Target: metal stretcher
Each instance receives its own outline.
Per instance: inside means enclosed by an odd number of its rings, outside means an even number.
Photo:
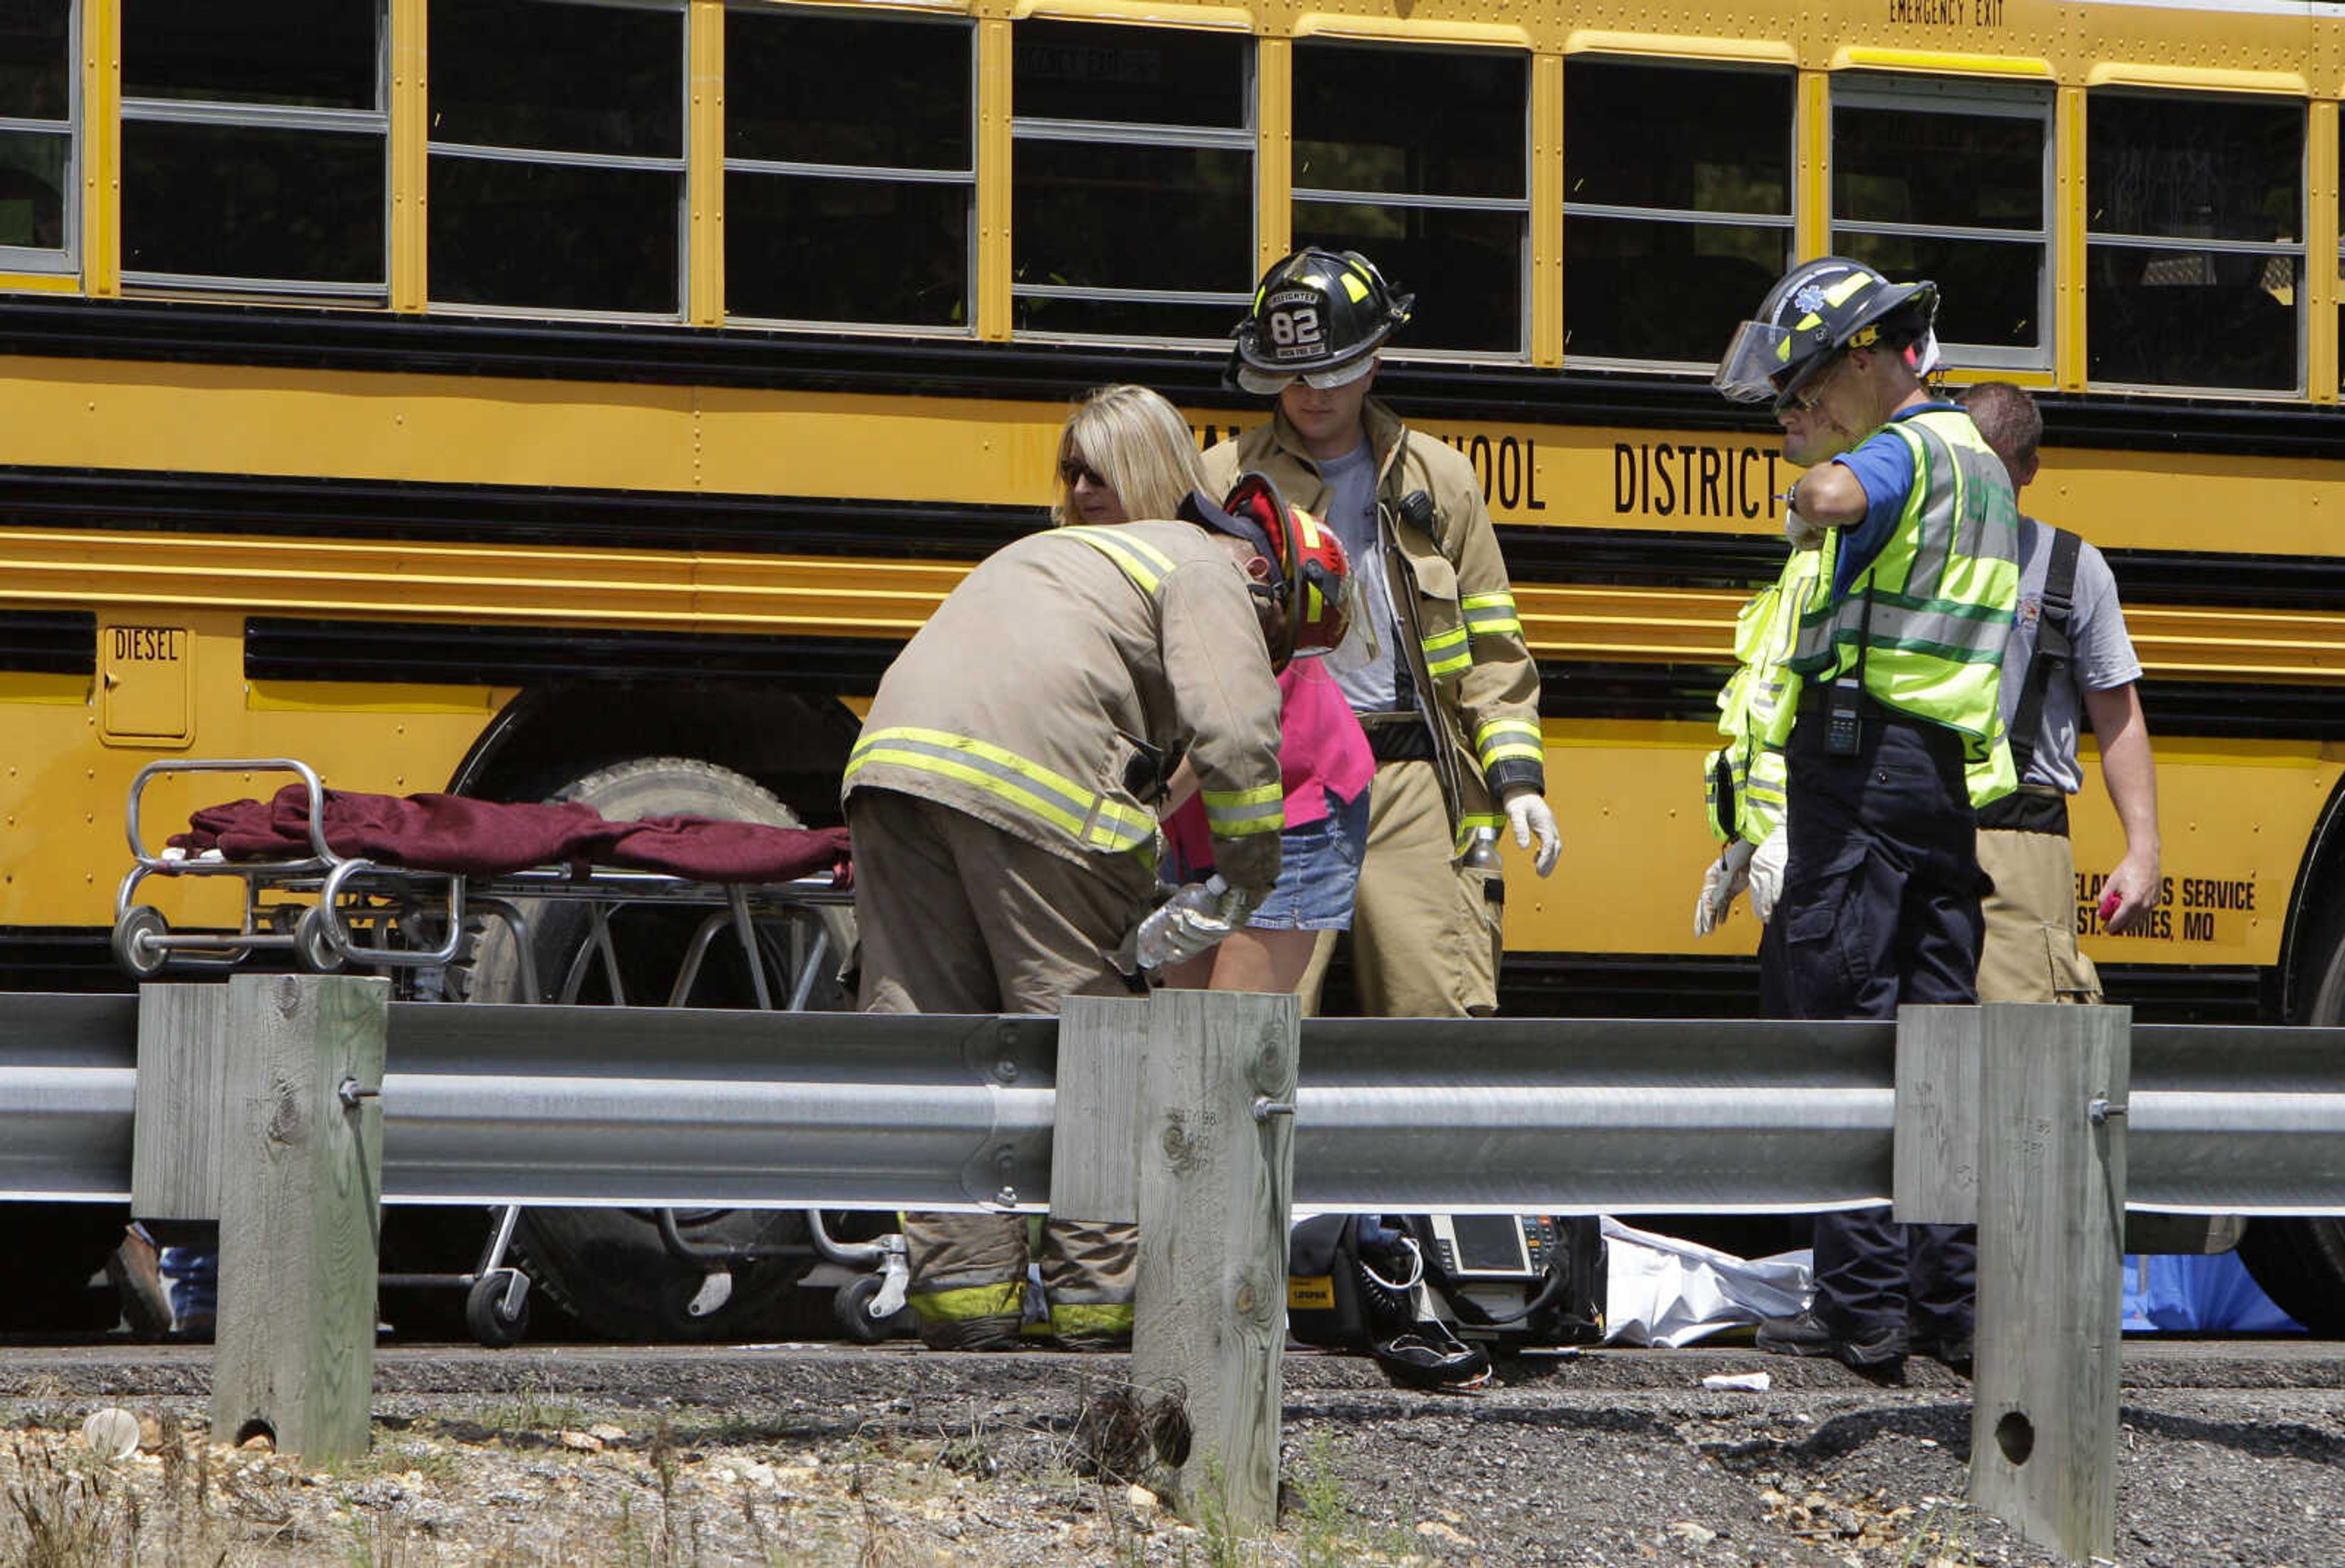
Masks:
[[[548,866],[483,875],[401,866],[338,853],[329,843],[328,793],[316,770],[297,759],[168,759],[146,764],[132,780],[125,824],[134,863],[117,890],[111,946],[119,966],[142,982],[165,974],[226,973],[259,955],[279,956],[308,972],[375,971],[390,976],[399,1000],[448,1000],[447,973],[487,919],[509,932],[525,1000],[575,1005],[593,976],[601,978],[614,1005],[627,1002],[610,917],[621,907],[652,905],[706,911],[693,931],[664,1006],[691,1006],[712,946],[729,933],[741,946],[758,1009],[802,1010],[832,953],[820,921],[778,1001],[758,936],[758,923],[851,901],[852,893],[823,875],[775,884],[726,883],[606,866]],[[146,788],[164,774],[213,773],[289,774],[307,792],[307,854],[261,860],[148,847],[141,818]],[[509,1203],[496,1209],[478,1265],[464,1274],[383,1274],[379,1283],[391,1288],[452,1287],[466,1290],[466,1324],[482,1345],[513,1345],[527,1331],[529,1276],[507,1259],[522,1209]],[[849,1275],[834,1305],[842,1328],[859,1340],[885,1339],[902,1309],[907,1270],[901,1237],[890,1235],[863,1243],[833,1240],[817,1212],[806,1215],[814,1253]],[[159,909],[137,901],[142,885],[150,878],[233,878],[241,890],[237,930],[173,930]],[[589,931],[550,995],[538,974],[526,904],[583,904]],[[725,1266],[802,1249],[696,1245],[681,1233],[670,1210],[655,1216],[662,1242],[671,1255],[707,1269],[712,1284]]]

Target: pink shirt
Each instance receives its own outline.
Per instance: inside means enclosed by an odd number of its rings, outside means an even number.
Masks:
[[[1295,659],[1277,680],[1283,699],[1281,754],[1285,827],[1290,830],[1324,820],[1329,814],[1326,796],[1330,793],[1347,804],[1356,799],[1374,779],[1375,764],[1364,730],[1322,658]],[[1166,819],[1165,827],[1180,864],[1192,869],[1212,865],[1213,857],[1201,800],[1193,796]]]

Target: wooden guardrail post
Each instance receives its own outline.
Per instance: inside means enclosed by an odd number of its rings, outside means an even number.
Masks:
[[[1978,1280],[1970,1492],[1974,1502],[2072,1561],[2114,1551],[2122,1257],[2126,1203],[2125,1104],[2130,1077],[2130,1008],[1995,1003],[1978,1007],[1902,1008],[1898,1041],[1895,1176],[1896,1218],[1912,1222],[1978,1222]]]
[[[215,1221],[220,1218],[220,1144],[228,1118],[229,1037],[227,1020],[228,987],[217,983],[148,983],[139,986],[137,1072],[133,1104],[132,1215],[141,1220]]]
[[[1989,1004],[1983,1012],[1982,1098],[1992,1144],[1981,1171],[1977,1371],[1974,1384],[1971,1490],[1978,1504],[2015,1522],[2031,1538],[2076,1560],[2114,1552],[2121,1329],[2121,1267],[2126,1187],[2124,1119],[2130,1061],[2130,1008],[2047,1004]]]
[[[1117,1219],[1136,1215],[1141,1229],[1132,1382],[1144,1405],[1177,1399],[1185,1408],[1193,1438],[1173,1485],[1173,1504],[1192,1519],[1213,1511],[1235,1532],[1253,1534],[1274,1525],[1277,1496],[1286,1257],[1293,1184],[1293,1115],[1299,1042],[1299,1007],[1293,996],[1166,990],[1140,1002],[1071,998],[1061,1017],[1052,1211],[1068,1217]],[[1117,1201],[1120,1184],[1136,1183],[1130,1206]]]
[[[222,1147],[220,1282],[211,1412],[213,1436],[235,1443],[264,1431],[280,1451],[320,1462],[364,1453],[369,1444],[380,1234],[381,1148],[381,1087],[384,1067],[389,986],[379,976],[235,976],[228,981],[228,1125]]]

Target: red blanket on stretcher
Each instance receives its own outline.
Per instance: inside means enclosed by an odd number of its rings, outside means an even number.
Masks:
[[[586,804],[502,804],[437,793],[396,796],[328,790],[322,798],[326,842],[336,855],[393,865],[467,875],[493,875],[548,865],[601,865],[724,883],[785,882],[825,873],[840,887],[850,882],[849,842],[846,828],[804,829],[693,816],[664,816],[614,823]],[[265,802],[247,798],[195,812],[188,829],[168,842],[191,855],[215,850],[229,859],[296,860],[310,855],[309,793],[304,785],[293,783]]]

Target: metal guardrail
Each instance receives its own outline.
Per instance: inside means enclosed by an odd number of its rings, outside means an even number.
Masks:
[[[1049,1017],[879,1017],[663,1009],[396,1004],[391,1010],[382,1107],[385,1201],[876,1208],[1047,1204],[1059,1026]],[[1886,1200],[1890,1191],[1896,1029],[1890,1023],[1320,1019],[1304,1022],[1296,1122],[1294,1204],[1302,1209],[1791,1212]],[[2279,1215],[2345,1212],[2345,1029],[2140,1026],[2133,1030],[2127,1186],[2129,1209]],[[121,1201],[129,1195],[137,1004],[135,997],[0,994],[0,1197]]]

